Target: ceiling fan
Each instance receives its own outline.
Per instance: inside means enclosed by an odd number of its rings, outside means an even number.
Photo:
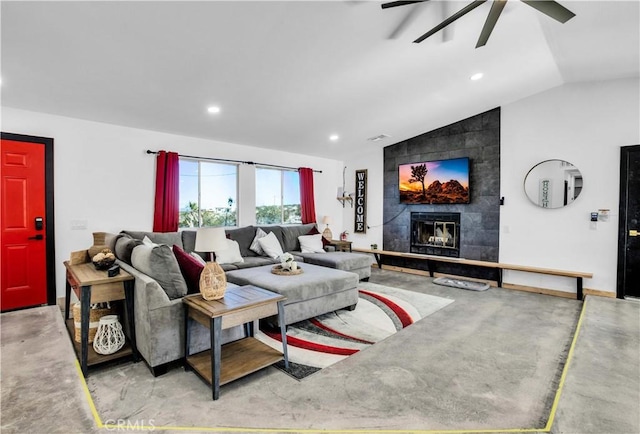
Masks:
[[[576,15],[554,0],[519,0],[522,2],[550,17],[562,23],[564,23]],[[484,46],[487,42],[508,0],[492,0],[491,8],[488,16],[485,22],[477,43],[476,48]],[[455,21],[486,2],[488,0],[475,0],[415,40],[414,43],[419,43],[436,33]],[[414,0],[412,1],[393,1],[384,3],[380,6],[384,9],[425,2],[430,0]]]

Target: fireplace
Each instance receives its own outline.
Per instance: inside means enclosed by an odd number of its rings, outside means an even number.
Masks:
[[[416,253],[452,257],[460,257],[460,213],[420,212],[411,212],[411,226],[410,249],[410,253]]]

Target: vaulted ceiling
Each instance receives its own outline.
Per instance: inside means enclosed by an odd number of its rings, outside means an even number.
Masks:
[[[491,5],[491,0],[418,45],[412,41],[470,2],[432,0],[421,4],[382,10],[379,1],[217,1],[1,2],[1,103],[5,106],[246,145],[271,148],[333,158],[356,149],[385,146],[478,113],[569,82],[593,81],[640,76],[640,10],[638,1],[559,1],[577,15],[563,25],[517,0],[509,0],[486,46],[474,48]],[[381,133],[392,137],[376,142],[366,140]],[[220,106],[220,114],[207,113],[207,106]],[[468,77],[482,71],[483,78],[474,82]],[[340,136],[335,142],[328,139],[333,133]]]

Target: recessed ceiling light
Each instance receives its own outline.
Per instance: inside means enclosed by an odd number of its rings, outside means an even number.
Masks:
[[[337,141],[339,138],[339,136],[335,134],[334,134],[330,136],[329,135],[329,140],[333,141]]]
[[[207,108],[207,111],[210,113],[218,113],[220,112],[220,108],[216,106],[211,106]]]
[[[473,81],[476,81],[482,78],[483,77],[483,73],[475,73],[469,78]]]

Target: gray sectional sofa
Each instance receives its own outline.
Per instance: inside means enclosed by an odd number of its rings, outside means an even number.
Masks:
[[[155,376],[164,373],[170,364],[184,358],[184,309],[181,297],[188,293],[198,292],[198,288],[189,288],[181,275],[171,251],[174,245],[189,253],[194,252],[196,230],[187,230],[170,233],[160,233],[126,230],[115,236],[112,245],[121,267],[135,277],[134,301],[136,340],[139,352]],[[315,228],[315,224],[288,226],[260,226],[266,232],[273,232],[280,243],[284,252],[292,253],[299,263],[318,265],[306,277],[324,275],[332,278],[316,278],[322,285],[279,285],[286,288],[289,305],[285,302],[285,316],[287,324],[342,308],[354,308],[357,301],[357,281],[369,279],[372,259],[367,255],[345,252],[301,253],[297,236],[306,235]],[[240,271],[255,267],[269,268],[280,260],[259,255],[250,249],[258,227],[248,226],[235,229],[226,229],[227,237],[238,242],[243,261],[238,263],[223,264],[230,286],[258,283],[246,279],[246,274]],[[203,351],[210,347],[209,331],[196,322],[190,337],[191,353]],[[223,331],[223,343],[243,338],[245,333],[241,326]],[[160,245],[151,255],[144,247],[137,248],[145,237]],[[278,291],[278,285],[272,285],[268,289]],[[195,252],[203,257],[205,253]],[[239,271],[235,277],[234,270]]]

